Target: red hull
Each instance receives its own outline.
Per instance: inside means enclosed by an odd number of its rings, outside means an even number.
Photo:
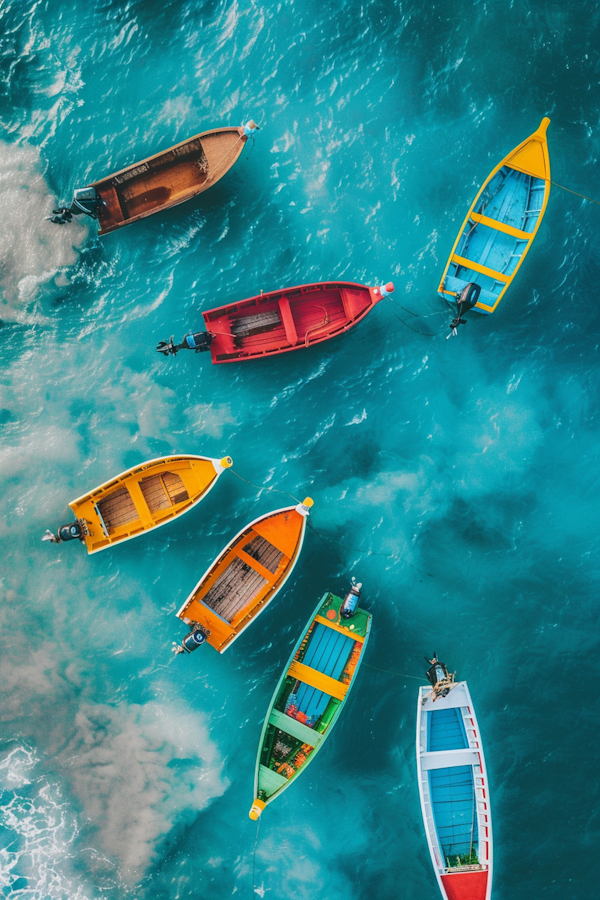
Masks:
[[[382,297],[381,289],[348,282],[325,282],[298,286],[272,292],[203,312],[206,330],[214,334],[215,338],[210,348],[212,362],[216,364],[262,358],[304,348],[322,342],[346,331],[362,319]]]
[[[488,871],[481,871],[451,874],[441,876],[442,883],[448,900],[485,900],[487,893]]]

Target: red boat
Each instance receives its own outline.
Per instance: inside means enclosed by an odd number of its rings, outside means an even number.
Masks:
[[[309,347],[343,333],[362,320],[381,299],[395,290],[391,282],[382,287],[370,287],[350,282],[323,282],[293,287],[263,294],[202,312],[206,332],[188,333],[180,345],[175,345],[173,340],[160,342],[156,349],[165,355],[176,354],[181,348],[198,351],[210,350],[212,362],[216,364],[256,359]]]

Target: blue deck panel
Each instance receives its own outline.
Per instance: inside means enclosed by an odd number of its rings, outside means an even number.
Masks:
[[[468,742],[462,715],[460,709],[454,708],[435,710],[429,713],[427,719],[427,751],[442,751],[468,748]]]
[[[318,622],[312,634],[302,662],[306,665],[338,680],[342,673],[354,646],[354,640]],[[304,713],[315,720],[323,714],[330,699],[329,695],[311,686],[301,683],[296,695],[298,711]]]
[[[472,766],[457,766],[446,768],[429,770],[428,775],[432,810],[440,846],[445,857],[454,857],[460,854],[469,854],[471,848],[478,850],[478,832]]]

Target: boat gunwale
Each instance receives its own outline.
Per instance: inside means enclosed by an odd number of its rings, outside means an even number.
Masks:
[[[368,617],[362,648],[344,697],[340,702],[321,739],[311,752],[305,761],[286,782],[264,801],[265,806],[280,796],[311,763],[329,735],[347,701],[359,670],[361,666],[371,630],[372,614],[365,611]],[[265,736],[274,704],[278,696],[281,687],[298,650],[313,624],[325,601],[333,592],[328,590],[323,596],[293,649],[274,691],[265,716],[260,737],[255,769],[254,788],[254,800],[258,799],[258,780],[261,762],[261,757]],[[353,637],[349,630],[348,637]]]
[[[435,835],[431,834],[426,818],[423,788],[423,774],[422,759],[427,750],[421,751],[421,715],[428,713],[423,708],[423,698],[431,694],[431,689],[426,686],[420,686],[417,701],[416,746],[417,779],[422,820],[433,868],[443,900],[449,900],[442,881],[442,875],[453,875],[444,865],[444,871],[440,873],[440,867],[436,859],[434,840],[442,857],[443,853],[439,841],[433,810],[431,816]],[[477,734],[478,748],[469,748],[477,751],[479,758],[479,766],[486,792],[487,808],[487,863],[475,871],[487,871],[486,900],[490,900],[491,896],[493,869],[493,838],[491,808],[489,783],[481,734],[474,706],[466,680],[455,683],[454,689],[460,685],[464,690],[468,704],[469,714]],[[473,785],[477,804],[475,775],[473,771]],[[451,708],[461,709],[460,705]],[[463,872],[459,874],[469,874]]]
[[[272,516],[287,512],[297,511],[297,506],[302,504],[277,509],[254,519],[236,534],[210,564],[180,608],[175,614],[181,619],[201,584],[238,541],[257,524]],[[235,632],[222,649],[214,648],[222,655],[266,608],[285,585],[295,566],[301,551],[305,537],[307,516],[298,512],[302,519],[300,534],[294,552],[278,585],[271,585],[270,596],[255,615],[253,615],[245,625]],[[210,613],[216,616],[233,631],[230,623],[213,610],[200,598],[198,602],[204,606]]]
[[[89,555],[111,548],[167,524],[180,515],[188,512],[196,506],[210,492],[217,482],[224,469],[218,470],[215,464],[219,464],[219,459],[199,455],[181,454],[176,454],[164,457],[160,457],[149,460],[132,467],[81,496],[69,502],[68,506],[78,519],[78,515],[73,506],[88,501],[93,502],[95,507],[104,498],[100,497],[95,501],[92,496],[96,492],[114,485],[116,489],[119,484],[125,486],[124,479],[134,473],[137,469],[151,467],[155,464],[166,464],[173,460],[199,460],[213,463],[215,470],[215,476],[209,484],[192,503],[175,515],[166,518],[148,527],[143,528],[135,533],[112,540],[106,535],[108,542],[102,546],[91,549],[86,545],[86,549]],[[141,482],[141,477],[137,483]]]
[[[482,184],[465,217],[460,227],[449,256],[438,286],[437,293],[446,299],[449,292],[444,290],[444,283],[456,249],[474,210],[484,190],[492,179],[505,165],[514,171],[520,172],[543,181],[545,185],[543,202],[533,230],[529,233],[531,237],[524,249],[522,254],[508,280],[500,292],[493,307],[478,301],[474,308],[478,312],[485,314],[490,314],[494,312],[514,278],[532,245],[545,213],[550,193],[551,181],[550,163],[547,138],[547,128],[550,123],[549,118],[542,137],[539,136],[543,123],[549,117],[544,117],[537,130],[509,152],[491,172]],[[546,175],[542,178],[515,165],[510,165],[507,161],[528,144],[535,140],[541,142],[546,169]]]

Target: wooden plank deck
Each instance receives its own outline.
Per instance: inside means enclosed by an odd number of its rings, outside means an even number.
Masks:
[[[97,505],[103,520],[109,532],[121,526],[132,522],[140,518],[132,498],[127,488],[123,486],[100,502]]]

